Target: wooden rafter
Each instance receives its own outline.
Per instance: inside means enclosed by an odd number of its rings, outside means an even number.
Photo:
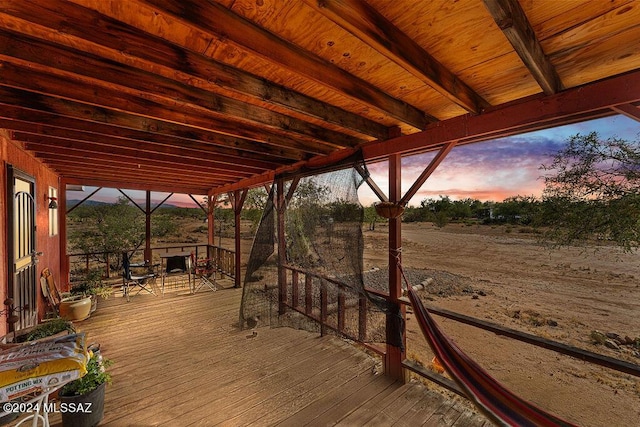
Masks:
[[[396,99],[381,91],[374,86],[317,57],[293,44],[268,32],[217,3],[210,2],[206,3],[206,14],[203,8],[204,4],[186,3],[180,0],[144,0],[143,3],[151,4],[158,13],[166,14],[204,32],[238,45],[269,61],[275,62],[286,69],[314,80],[319,84],[331,87],[358,101],[377,109],[403,122],[423,130],[429,121],[437,121],[418,109]]]
[[[556,93],[563,89],[563,84],[555,68],[545,54],[525,14],[517,0],[483,0],[487,8],[498,26],[503,32],[511,44],[540,86],[547,95]]]
[[[434,150],[454,141],[459,145],[488,140],[539,129],[562,125],[595,118],[605,117],[614,114],[612,107],[623,104],[640,102],[640,70],[630,73],[580,87],[566,90],[558,94],[550,96],[541,95],[499,107],[493,107],[479,115],[466,115],[439,122],[418,133],[400,136],[384,141],[379,141],[365,144],[361,147],[365,160],[380,160],[397,153],[412,154]],[[273,179],[274,171],[252,177],[234,184],[222,186],[216,192],[231,191],[236,187],[242,188],[260,185]],[[289,169],[303,166],[305,162],[300,162],[282,169]],[[318,159],[309,159],[310,163]]]
[[[261,162],[280,164],[284,159],[297,160],[304,158],[304,153],[292,150],[282,150],[277,153],[259,153],[255,151],[261,146],[255,142],[197,130],[190,132],[177,129],[173,132],[161,128],[155,127],[153,122],[146,130],[135,129],[119,126],[113,126],[105,122],[100,123],[93,121],[73,118],[48,112],[3,104],[0,98],[0,116],[5,117],[0,120],[0,127],[13,130],[56,136],[63,138],[67,131],[73,131],[70,135],[79,135],[78,139],[85,140],[81,135],[86,135],[88,141],[100,142],[103,136],[108,140],[115,137],[119,140],[129,141],[142,150],[149,144],[148,150],[164,152],[165,148],[169,150],[177,148],[201,152],[200,157],[216,155],[218,161],[236,163],[240,161],[244,164],[260,167]],[[242,147],[238,149],[233,147]]]
[[[483,98],[434,58],[414,41],[396,27],[376,10],[365,2],[354,0],[305,0],[309,5],[314,6],[323,14],[355,35],[360,39],[425,82],[446,97],[469,112],[477,113],[490,105]]]
[[[109,109],[134,115],[174,123],[182,123],[191,127],[206,129],[225,134],[232,134],[271,145],[294,148],[311,153],[318,154],[340,147],[341,143],[335,145],[307,135],[288,133],[274,126],[269,129],[251,123],[233,120],[238,116],[230,116],[200,107],[196,111],[190,105],[174,100],[172,105],[163,103],[154,96],[143,96],[139,93],[135,94],[128,93],[120,88],[107,87],[96,81],[91,84],[65,76],[52,74],[29,67],[19,66],[0,61],[0,84],[6,86],[36,93],[40,92],[51,98],[55,97]],[[357,144],[358,139],[335,133],[332,137],[350,146]],[[212,107],[217,101],[212,100]],[[327,131],[330,135],[335,132]],[[330,136],[326,133],[323,137]]]
[[[233,162],[217,156],[211,157],[197,150],[183,149],[179,147],[158,147],[152,144],[140,144],[133,141],[94,135],[68,130],[62,131],[56,128],[47,128],[39,130],[29,129],[25,126],[17,126],[12,123],[14,129],[19,127],[25,129],[12,132],[17,141],[28,143],[32,149],[41,149],[46,150],[47,145],[57,150],[64,149],[81,151],[88,155],[92,153],[103,153],[107,156],[121,157],[135,162],[143,159],[147,162],[182,163],[187,163],[194,167],[194,170],[204,169],[208,170],[215,169],[221,173],[232,170],[250,174],[259,173],[272,167],[269,162],[249,161],[240,165],[236,164],[241,160]],[[4,119],[0,119],[0,126],[4,124]]]
[[[210,0],[5,0],[0,3],[0,129],[60,174],[61,180],[160,191],[217,193],[270,182],[276,173],[332,163],[361,148],[368,161],[387,159],[389,155],[416,153],[439,149],[453,141],[463,144],[620,113],[638,119],[637,88],[627,73],[637,73],[639,52],[635,47],[640,9],[625,0],[611,4],[584,2],[577,8],[560,2],[552,7],[521,0],[476,0],[445,3],[417,0],[408,7],[400,2],[341,0],[278,2]]]
[[[58,43],[62,40],[54,34],[63,33],[67,36],[63,41],[72,36],[74,43],[96,52],[110,59],[113,67],[119,61],[133,62],[140,68],[179,81],[197,82],[203,89],[220,93],[231,90],[249,96],[257,103],[266,101],[311,117],[317,118],[357,132],[379,138],[386,134],[386,127],[375,122],[278,85],[272,84],[249,73],[220,63],[196,52],[192,52],[153,36],[94,11],[72,3],[53,0],[26,2],[19,0],[7,0],[0,3],[0,14],[5,13],[4,20],[21,19],[53,30],[52,41]],[[50,50],[51,43],[41,41],[45,50],[31,48],[27,51],[40,52]],[[102,37],[97,29],[107,28],[112,37]],[[24,35],[24,42],[31,43],[32,39]],[[73,28],[67,25],[68,20],[74,22]],[[128,40],[124,47],[120,40]],[[60,55],[62,62],[66,55]],[[90,26],[84,27],[86,21]]]
[[[580,87],[566,90],[558,94],[550,96],[537,96],[515,103],[491,109],[478,116],[466,115],[443,121],[419,133],[401,136],[390,141],[367,144],[363,147],[366,159],[377,159],[386,157],[391,153],[409,153],[434,149],[446,143],[457,140],[462,144],[483,141],[539,129],[573,123],[594,118],[605,117],[615,113],[610,109],[617,105],[640,101],[640,70],[630,73]]]

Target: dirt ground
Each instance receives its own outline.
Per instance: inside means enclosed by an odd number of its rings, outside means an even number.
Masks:
[[[426,270],[430,283],[420,296],[425,303],[633,363],[640,364],[640,276],[640,265],[637,254],[624,254],[615,247],[547,249],[526,228],[452,224],[440,229],[429,223],[402,224],[403,234],[402,263],[404,267]],[[640,425],[640,379],[494,334],[447,319],[435,317],[443,329],[462,349],[509,389],[546,410],[580,426],[623,426]],[[365,269],[385,268],[387,264],[387,227],[383,225],[365,233]],[[407,323],[408,357],[429,363],[432,354],[410,312]],[[619,342],[627,337],[627,344],[617,345],[618,349],[608,348],[604,341],[610,337],[598,335],[593,331],[620,335]]]

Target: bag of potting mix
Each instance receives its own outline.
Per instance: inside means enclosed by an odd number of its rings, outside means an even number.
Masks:
[[[44,389],[52,388],[83,376],[86,372],[86,366],[88,359],[85,342],[85,333],[78,333],[18,346],[0,351],[0,403],[10,401],[19,397],[35,393],[41,393]]]

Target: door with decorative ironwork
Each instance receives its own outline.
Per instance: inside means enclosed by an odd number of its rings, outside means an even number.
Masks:
[[[9,225],[8,264],[13,271],[9,276],[9,297],[13,299],[13,306],[18,319],[16,323],[8,325],[10,330],[19,330],[37,324],[37,266],[35,206],[35,182],[33,178],[8,166],[7,173],[9,190],[7,194],[12,200],[7,204]]]

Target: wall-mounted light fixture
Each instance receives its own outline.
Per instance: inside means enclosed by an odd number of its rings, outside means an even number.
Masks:
[[[57,209],[58,207],[57,198],[55,197],[48,196],[49,201],[48,208],[51,209]]]

